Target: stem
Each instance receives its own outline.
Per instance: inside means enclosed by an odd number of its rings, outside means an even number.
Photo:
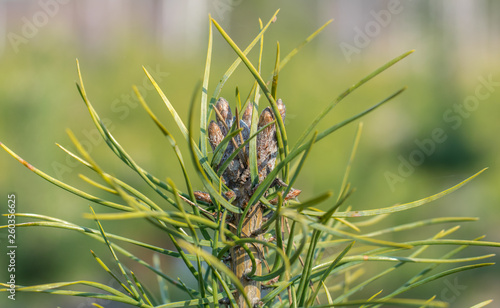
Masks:
[[[236,246],[231,249],[231,262],[232,270],[238,278],[244,287],[245,292],[253,306],[257,305],[261,298],[261,282],[250,279],[247,275],[252,272],[252,264],[248,253],[240,246]],[[262,235],[252,235],[255,231],[259,230],[262,225],[263,208],[259,203],[254,206],[246,216],[242,228],[241,237],[249,237],[258,239],[262,239]],[[252,253],[255,258],[256,264],[255,275],[262,275],[263,249],[263,244],[251,243],[249,244],[244,244]],[[247,306],[243,295],[238,292],[235,297],[239,307],[252,308]],[[235,221],[239,222],[242,218],[242,214],[235,214]],[[231,230],[236,233],[236,229]]]

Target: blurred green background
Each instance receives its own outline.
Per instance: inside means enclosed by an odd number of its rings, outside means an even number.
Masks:
[[[471,183],[445,198],[417,209],[390,216],[385,223],[392,224],[423,218],[447,216],[481,217],[480,223],[465,223],[453,237],[472,239],[487,233],[486,240],[499,241],[500,183],[498,134],[500,130],[500,3],[496,1],[259,1],[219,0],[202,2],[157,0],[133,1],[3,1],[0,5],[0,140],[36,167],[59,179],[97,194],[104,195],[78,178],[79,173],[90,175],[89,170],[68,159],[55,143],[74,149],[65,132],[69,127],[103,168],[153,195],[144,183],[117,160],[98,136],[74,84],[77,78],[75,58],[79,59],[88,96],[101,117],[106,119],[116,138],[140,165],[162,178],[171,178],[183,189],[182,175],[169,145],[134,99],[131,85],[138,85],[148,102],[173,132],[185,150],[185,144],[159,97],[150,87],[141,66],[148,67],[182,118],[187,119],[188,105],[196,83],[202,78],[207,42],[209,13],[219,22],[240,47],[245,47],[258,32],[258,18],[266,22],[277,9],[282,8],[277,19],[265,36],[263,72],[272,72],[277,40],[283,56],[332,17],[334,22],[287,65],[280,75],[278,95],[286,102],[288,135],[292,144],[320,111],[342,91],[382,64],[413,48],[416,52],[355,92],[332,111],[318,129],[323,129],[370,106],[406,85],[408,90],[391,102],[363,119],[364,130],[350,181],[357,190],[348,204],[355,209],[383,207],[419,199],[450,187],[485,167],[490,169]],[[110,260],[109,252],[102,245],[80,234],[51,229],[18,228],[17,233],[17,283],[27,285],[49,282],[87,279],[110,284],[110,279],[94,260],[89,250],[94,250],[105,262]],[[107,211],[45,182],[1,150],[0,155],[0,202],[3,214],[9,192],[17,195],[17,211],[45,214],[94,228],[94,222],[81,218],[91,205],[99,212]],[[303,200],[330,189],[338,191],[357,125],[351,124],[316,145],[296,185]],[[408,295],[420,297],[435,293],[439,299],[451,301],[451,307],[466,307],[489,298],[499,301],[500,267],[496,265],[439,280]],[[90,307],[90,301],[68,297],[18,293],[15,303],[6,299],[7,294],[0,294],[0,307]],[[165,246],[167,240],[141,221],[105,222],[105,230]],[[209,94],[236,56],[214,27],[214,44]],[[253,83],[247,69],[241,65],[221,94],[234,105],[235,86],[245,98]],[[364,290],[365,298],[381,289],[389,290],[405,279],[394,275]],[[6,234],[1,232],[0,280],[6,282]],[[183,273],[172,258],[164,261],[174,277]],[[432,226],[417,237],[429,236],[448,226]],[[141,278],[154,283],[153,277],[139,267],[133,267]],[[478,248],[478,253],[498,253],[498,250]],[[148,251],[134,251],[150,262]],[[408,266],[403,272],[410,274],[419,270]],[[106,307],[124,307],[117,304],[99,302]],[[416,238],[411,234],[400,234],[406,239]],[[474,255],[469,247],[462,255]],[[249,56],[256,62],[256,50]],[[488,259],[498,263],[499,257]]]

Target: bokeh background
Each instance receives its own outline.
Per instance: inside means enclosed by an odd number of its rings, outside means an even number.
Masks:
[[[98,137],[75,86],[77,77],[75,58],[79,59],[87,92],[96,109],[107,122],[118,140],[142,166],[163,178],[171,178],[182,188],[181,172],[168,144],[133,97],[132,85],[138,85],[147,101],[172,131],[185,149],[185,144],[158,96],[150,87],[141,66],[149,68],[182,117],[186,120],[190,98],[203,73],[210,13],[242,48],[258,33],[259,17],[265,22],[281,7],[277,20],[265,36],[263,72],[272,72],[276,44],[279,40],[282,55],[286,54],[329,19],[335,20],[291,61],[280,74],[278,94],[286,103],[288,135],[292,144],[317,114],[342,91],[385,62],[409,50],[417,51],[358,90],[330,113],[319,129],[325,128],[366,108],[406,85],[408,90],[391,102],[363,119],[364,130],[350,181],[357,190],[348,203],[355,209],[383,207],[419,199],[450,187],[485,167],[490,168],[474,181],[445,198],[411,211],[392,215],[385,221],[389,225],[422,218],[448,216],[480,216],[480,222],[463,224],[454,237],[475,238],[486,233],[486,240],[500,241],[498,221],[500,210],[499,134],[500,130],[500,3],[496,1],[449,0],[445,1],[245,1],[235,0],[189,1],[150,0],[138,1],[70,1],[66,0],[14,1],[0,0],[0,140],[36,167],[59,179],[96,194],[104,195],[81,180],[77,174],[91,175],[88,170],[68,159],[55,142],[73,149],[65,131],[68,127],[82,140],[90,153],[107,171],[152,194],[141,180],[117,160]],[[104,246],[80,234],[62,230],[18,228],[17,283],[25,285],[85,279],[108,283],[110,279],[94,260],[89,250],[95,251],[105,262],[112,259]],[[9,193],[17,194],[17,211],[47,214],[90,227],[95,223],[82,217],[91,204],[99,213],[107,211],[53,186],[35,175],[2,151],[0,155],[0,202],[3,214]],[[351,124],[316,145],[295,187],[303,190],[303,200],[330,189],[338,191],[357,125]],[[430,294],[451,302],[451,307],[467,307],[491,297],[499,303],[500,267],[496,265],[446,278],[416,290],[408,296],[421,297]],[[0,293],[0,307],[90,307],[91,301],[71,297],[18,293],[15,302],[9,301]],[[162,245],[169,245],[154,229],[138,221],[105,222],[105,230]],[[214,28],[214,44],[209,94],[236,56]],[[245,98],[252,85],[252,77],[242,64],[221,94],[233,104],[236,85]],[[383,288],[389,290],[405,279],[394,275],[364,290],[365,298]],[[6,283],[5,233],[2,229],[0,278]],[[175,276],[184,274],[175,261],[165,258],[164,266]],[[417,231],[420,239],[453,225],[441,226]],[[473,253],[469,248],[461,256],[499,252],[494,249],[479,248]],[[144,280],[154,282],[147,272],[133,268]],[[409,265],[403,272],[410,275],[419,269]],[[415,238],[415,232],[397,235],[407,239]],[[137,251],[138,255],[151,260],[147,251]],[[113,303],[99,302],[106,307],[124,307]],[[255,50],[250,56],[256,62]],[[488,260],[499,263],[499,257]]]

